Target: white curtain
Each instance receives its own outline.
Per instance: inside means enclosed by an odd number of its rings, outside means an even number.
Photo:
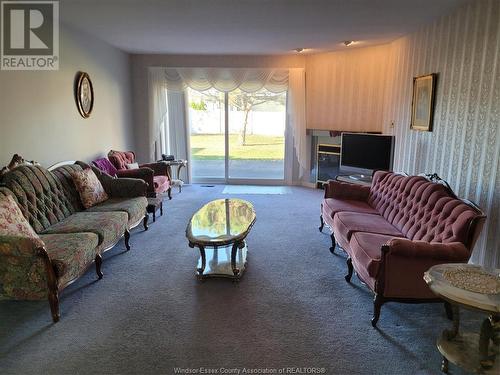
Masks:
[[[287,163],[293,167],[294,158],[298,164],[298,179],[301,180],[307,179],[307,174],[309,170],[309,156],[307,150],[306,123],[305,82],[305,71],[301,68],[289,69],[287,105],[287,130],[292,136],[287,138],[293,138],[293,142],[295,155],[290,152],[286,153],[286,157],[293,159]],[[294,180],[293,176],[287,179],[290,183],[290,179]]]
[[[288,69],[257,69],[235,68],[159,68],[163,70],[164,77],[169,90],[176,91],[182,91],[189,87],[198,91],[204,91],[213,88],[223,92],[229,92],[239,88],[242,91],[250,93],[258,91],[264,88],[271,92],[276,93],[285,92],[288,88]]]
[[[165,82],[160,71],[154,70],[149,70],[149,103],[150,121],[148,145],[149,143],[149,157],[150,161],[159,159],[159,155],[162,131],[161,124],[167,121],[167,114],[168,110],[167,101],[167,94]]]
[[[186,103],[186,96],[185,92],[177,92],[169,90],[167,95],[168,101],[168,115],[166,127],[167,143],[167,150],[168,154],[174,155],[176,159],[183,159],[190,160],[189,151],[189,139],[188,134],[189,128],[188,123]],[[186,176],[178,176],[186,182],[190,182],[190,169],[188,163],[188,169],[182,169],[182,173],[186,173]]]

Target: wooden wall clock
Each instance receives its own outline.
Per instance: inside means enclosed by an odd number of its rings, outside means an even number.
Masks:
[[[77,105],[78,110],[82,117],[87,118],[89,117],[92,111],[94,103],[94,93],[92,83],[88,74],[84,72],[78,72],[76,79],[75,90],[75,97]]]

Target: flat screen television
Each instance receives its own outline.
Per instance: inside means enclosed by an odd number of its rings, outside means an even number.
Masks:
[[[391,171],[393,166],[394,136],[390,135],[359,133],[353,133],[343,132],[341,140],[341,152],[340,171],[346,173],[352,173],[370,176],[374,170],[386,170]]]

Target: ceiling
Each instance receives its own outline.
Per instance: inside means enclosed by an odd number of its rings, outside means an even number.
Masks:
[[[295,48],[306,48],[306,52],[332,51],[343,47],[341,42],[345,40],[359,40],[358,46],[372,45],[386,43],[411,32],[458,7],[465,0],[162,0],[61,0],[60,5],[61,20],[65,23],[99,38],[125,51],[132,53],[201,54],[281,54],[292,53]]]

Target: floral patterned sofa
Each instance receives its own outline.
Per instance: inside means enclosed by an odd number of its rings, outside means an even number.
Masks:
[[[348,274],[344,277],[349,283],[354,270],[362,281],[375,293],[372,325],[375,327],[379,318],[381,306],[386,302],[392,301],[409,303],[439,301],[427,286],[423,279],[423,273],[435,264],[468,261],[486,218],[482,211],[471,202],[457,198],[447,183],[435,175],[425,176],[408,176],[390,172],[378,171],[374,173],[372,186],[363,186],[331,180],[325,184],[325,196],[321,205],[321,231],[325,223],[331,230],[332,246],[329,251],[334,252],[336,244],[347,253]]]
[[[84,209],[72,180],[71,172],[89,167],[84,163],[79,163],[62,165],[50,170],[38,166],[26,165],[18,167],[4,175],[0,181],[0,195],[9,195],[13,197],[23,215],[46,246],[36,246],[29,239],[9,236],[0,236],[0,299],[24,299],[28,300],[41,299],[48,297],[54,322],[59,321],[59,292],[84,273],[95,261],[97,276],[101,278],[102,253],[110,249],[125,235],[126,250],[130,249],[129,241],[130,229],[142,223],[147,230],[146,197],[147,184],[140,179],[113,178],[95,168],[93,169],[108,195],[109,199],[89,209]]]

